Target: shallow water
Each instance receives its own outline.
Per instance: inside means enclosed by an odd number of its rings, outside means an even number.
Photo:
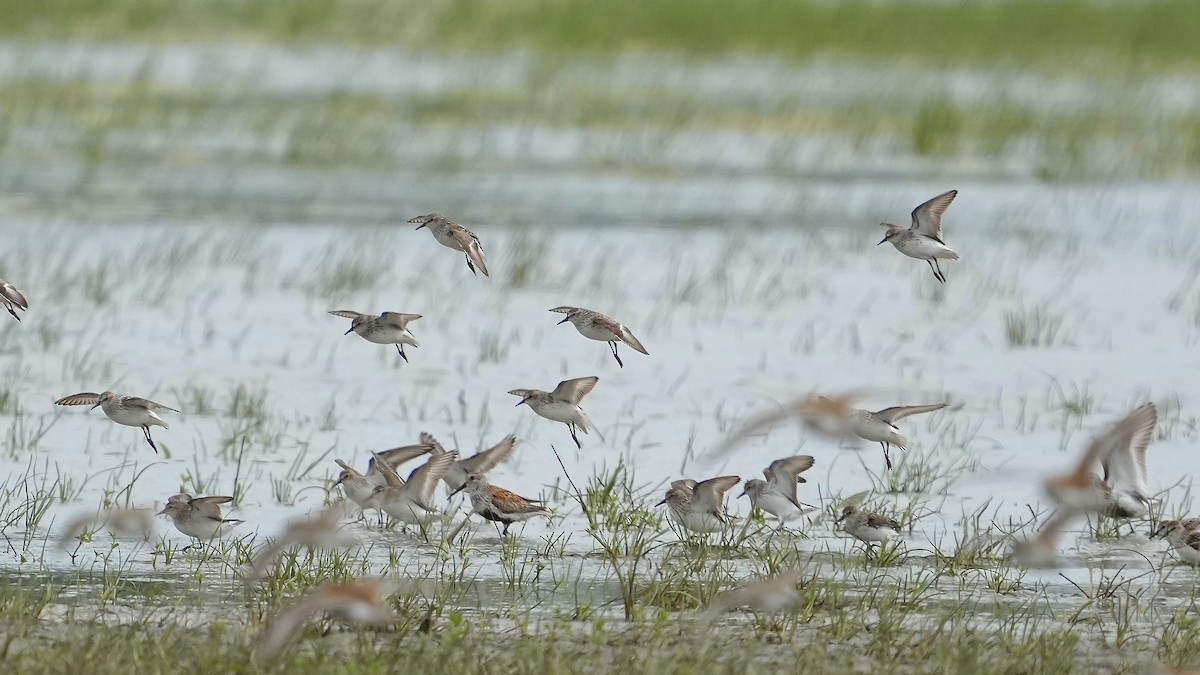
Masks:
[[[753,158],[712,168],[716,156],[770,154],[772,138],[696,134],[678,138],[671,174],[648,176],[589,166],[569,149],[614,145],[613,162],[639,142],[637,135],[555,130],[454,128],[442,132],[487,148],[488,162],[456,171],[307,169],[205,162],[188,167],[106,165],[95,171],[69,159],[29,172],[3,166],[2,274],[28,293],[32,306],[23,323],[0,322],[0,363],[10,398],[1,415],[7,548],[0,566],[30,578],[86,571],[112,553],[106,534],[69,555],[53,543],[62,522],[107,500],[156,509],[177,490],[242,495],[233,516],[249,521],[235,535],[262,537],[337,498],[335,457],[363,468],[370,451],[414,442],[422,430],[469,454],[513,432],[521,440],[515,459],[492,475],[494,483],[550,502],[560,517],[515,528],[523,548],[565,532],[560,564],[514,598],[500,542],[487,524],[470,543],[480,606],[537,603],[547,611],[619,597],[550,449],[554,445],[577,484],[622,462],[633,470],[641,498],[653,504],[672,479],[734,473],[751,479],[774,458],[802,452],[817,457],[800,498],[831,508],[839,497],[872,488],[875,508],[918,513],[903,540],[912,557],[895,576],[920,575],[933,548],[950,554],[975,510],[1007,531],[1046,509],[1040,477],[1074,463],[1092,434],[1147,398],[1160,404],[1159,436],[1149,452],[1149,477],[1168,514],[1194,513],[1189,486],[1200,387],[1193,374],[1200,328],[1196,259],[1200,193],[1193,182],[1046,185],[1027,178],[996,180],[1002,168],[988,164],[965,180],[945,164],[876,158],[803,179]],[[926,465],[925,490],[890,495],[877,446],[839,448],[785,423],[720,461],[706,455],[742,422],[797,396],[866,387],[868,408],[949,400],[953,409],[903,421],[910,444],[895,473]],[[1175,567],[1141,524],[1135,536],[1098,543],[1082,528],[1065,538],[1063,568],[1028,572],[1015,604],[1040,594],[1068,606],[1103,576],[1124,575],[1171,607],[1194,597],[1195,570]],[[962,254],[941,288],[923,264],[876,245],[881,220],[903,223],[912,206],[952,186],[961,192],[945,218],[947,242]],[[235,598],[237,562],[205,563],[184,553],[169,563],[154,551],[188,543],[163,520],[150,544],[119,539],[122,574],[150,584],[210,571]],[[576,451],[565,428],[513,406],[510,388],[551,388],[561,379],[594,374],[602,379],[584,405],[597,428]],[[115,426],[99,410],[56,409],[51,402],[71,392],[104,389],[145,396],[184,411],[153,432],[163,453],[155,456],[136,429]],[[414,577],[440,563],[437,548],[408,533],[373,531],[369,521],[352,525],[372,572],[398,567]],[[625,367],[545,310],[564,303],[601,310],[630,325],[653,356],[622,350]],[[331,309],[420,313],[410,363],[351,334]],[[436,208],[469,225],[485,243],[494,278],[471,277],[461,258],[401,221]],[[815,514],[798,539],[778,538],[812,554],[812,568],[857,579],[874,573],[840,569],[862,548],[834,528],[828,514]],[[1047,346],[1013,347],[1005,337],[1004,317],[1036,309],[1061,322]],[[51,506],[35,528],[24,528],[20,506],[41,491]],[[755,571],[745,559],[720,555],[736,577]],[[987,594],[985,578],[966,576],[967,592]],[[750,513],[736,488],[728,499],[732,513]],[[284,88],[303,85],[269,73],[258,75]]]

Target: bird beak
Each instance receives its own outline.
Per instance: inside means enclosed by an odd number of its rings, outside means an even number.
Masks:
[[[422,223],[414,230],[418,230],[423,228],[426,227],[427,223],[426,221],[426,223]]]
[[[353,333],[354,328],[352,325],[344,334],[345,335],[349,335],[352,331]]]
[[[886,236],[879,242],[878,242],[877,246],[882,244],[886,242],[887,241],[887,237]]]
[[[343,481],[343,479],[339,477],[333,484],[334,486],[338,486],[342,485]]]
[[[155,514],[156,516],[163,515],[167,513],[169,507],[164,507],[164,509],[160,511]]]
[[[844,520],[845,516],[844,513],[843,515],[839,517],[835,520],[835,524],[840,523]]]
[[[738,500],[739,499],[746,496],[746,490],[742,490],[744,491],[738,496]]]
[[[565,317],[556,325],[561,325],[561,324],[566,322],[569,321],[569,317]]]
[[[97,403],[90,407],[89,410],[93,410],[97,407],[101,405],[100,401],[99,403],[98,401]]]
[[[655,503],[655,507],[661,506],[667,503],[667,499],[664,498],[663,500],[656,504]]]
[[[449,493],[449,497],[453,497],[454,496],[460,492],[466,487],[466,483],[464,483],[456,489]]]
[[[517,403],[514,407],[518,407],[523,404],[525,403],[525,399],[522,399],[521,401]]]

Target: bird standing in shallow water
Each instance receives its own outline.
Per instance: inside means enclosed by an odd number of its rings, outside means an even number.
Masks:
[[[472,503],[472,514],[479,514],[487,520],[503,524],[502,536],[506,536],[512,523],[528,520],[535,517],[544,516],[549,517],[553,515],[540,501],[528,499],[510,491],[490,484],[482,474],[472,473],[458,490],[453,491],[452,495],[464,490],[470,496]]]
[[[218,535],[224,527],[231,527],[245,521],[237,519],[224,519],[220,505],[232,502],[234,497],[224,496],[193,497],[183,492],[169,497],[165,506],[157,515],[168,515],[181,533],[198,540],[207,541]]]
[[[726,492],[742,481],[739,476],[723,476],[706,480],[698,483],[691,479],[683,479],[672,482],[666,496],[656,506],[667,505],[672,516],[684,529],[698,533],[708,533],[721,531],[730,523],[735,520],[725,513],[724,499]]]

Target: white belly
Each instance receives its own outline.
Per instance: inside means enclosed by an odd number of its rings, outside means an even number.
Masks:
[[[390,516],[405,523],[417,525],[427,522],[431,517],[431,513],[408,498],[407,497],[382,505],[382,510]]]
[[[590,323],[582,323],[576,326],[576,327],[581,334],[588,338],[593,340],[611,342],[620,341],[620,337],[608,330]]]
[[[699,533],[709,533],[722,531],[725,526],[725,522],[708,512],[686,510],[672,506],[671,512],[676,521],[687,530]]]
[[[442,245],[458,251],[463,251],[457,239],[448,232],[431,228],[434,238]]]
[[[918,236],[904,240],[896,249],[907,256],[923,260],[936,258],[947,259],[957,259],[957,254],[946,246],[932,239],[922,236]]]
[[[587,418],[581,408],[573,404],[562,402],[554,402],[535,407],[535,413],[547,419],[564,423],[572,423],[578,425],[582,431],[587,432],[589,427]]]
[[[154,413],[143,408],[117,408],[113,408],[103,410],[112,421],[122,425],[137,427],[148,426],[161,426],[167,429],[167,424]]]
[[[766,512],[771,514],[782,521],[786,521],[801,515],[801,510],[794,504],[784,496],[777,493],[760,494],[757,498],[752,498],[752,502],[754,506]]]
[[[359,334],[365,339],[370,342],[377,344],[405,344],[417,347],[419,344],[413,335],[406,329],[401,329],[393,327],[377,327]]]

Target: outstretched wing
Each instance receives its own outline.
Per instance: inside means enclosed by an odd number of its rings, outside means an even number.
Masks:
[[[124,405],[136,407],[140,407],[152,412],[159,409],[167,410],[178,413],[179,411],[175,409],[143,398],[131,396],[124,396],[121,400]]]
[[[383,312],[380,316],[381,320],[386,323],[401,329],[406,328],[407,324],[418,319],[422,318],[422,315],[411,314],[392,312]]]
[[[800,474],[813,466],[815,461],[813,456],[795,456],[779,459],[772,462],[763,472],[767,481],[785,494],[791,495],[795,494],[795,487],[797,483],[807,482]]]
[[[469,458],[459,462],[462,467],[468,474],[472,473],[485,474],[501,463],[507,461],[512,455],[515,449],[516,439],[514,435],[508,435],[499,443],[487,450],[478,453]]]
[[[457,451],[452,451],[431,455],[429,460],[415,469],[410,475],[408,481],[412,489],[414,489],[419,503],[424,506],[429,506],[435,488],[459,457]]]
[[[943,244],[942,237],[941,217],[957,194],[957,190],[950,190],[931,199],[917,207],[912,213],[912,224],[910,231],[932,238]]]
[[[593,390],[597,383],[599,378],[596,376],[580,378],[560,382],[555,389],[551,392],[551,396],[556,399],[568,401],[570,403],[576,405],[589,393]]]
[[[739,476],[723,476],[703,481],[695,485],[694,491],[696,496],[708,503],[714,514],[722,518],[724,517],[724,498],[727,491],[742,481]]]
[[[1144,499],[1149,495],[1146,483],[1145,452],[1152,439],[1157,422],[1157,412],[1153,402],[1137,408],[1119,422],[1106,434],[1092,444],[1101,446],[1099,459],[1103,468],[1104,480],[1111,485],[1126,488],[1139,498]]]
[[[394,448],[374,453],[381,463],[385,463],[393,470],[403,464],[423,455],[434,452],[434,446],[425,442],[422,438],[422,443]]]
[[[947,407],[949,403],[940,403],[940,404],[913,406],[900,406],[890,407],[873,413],[873,416],[889,424],[893,424],[897,421],[906,417],[913,415],[936,411]]]
[[[91,392],[84,392],[67,396],[59,399],[54,402],[55,405],[71,406],[84,405],[95,405],[99,400],[100,394]]]

